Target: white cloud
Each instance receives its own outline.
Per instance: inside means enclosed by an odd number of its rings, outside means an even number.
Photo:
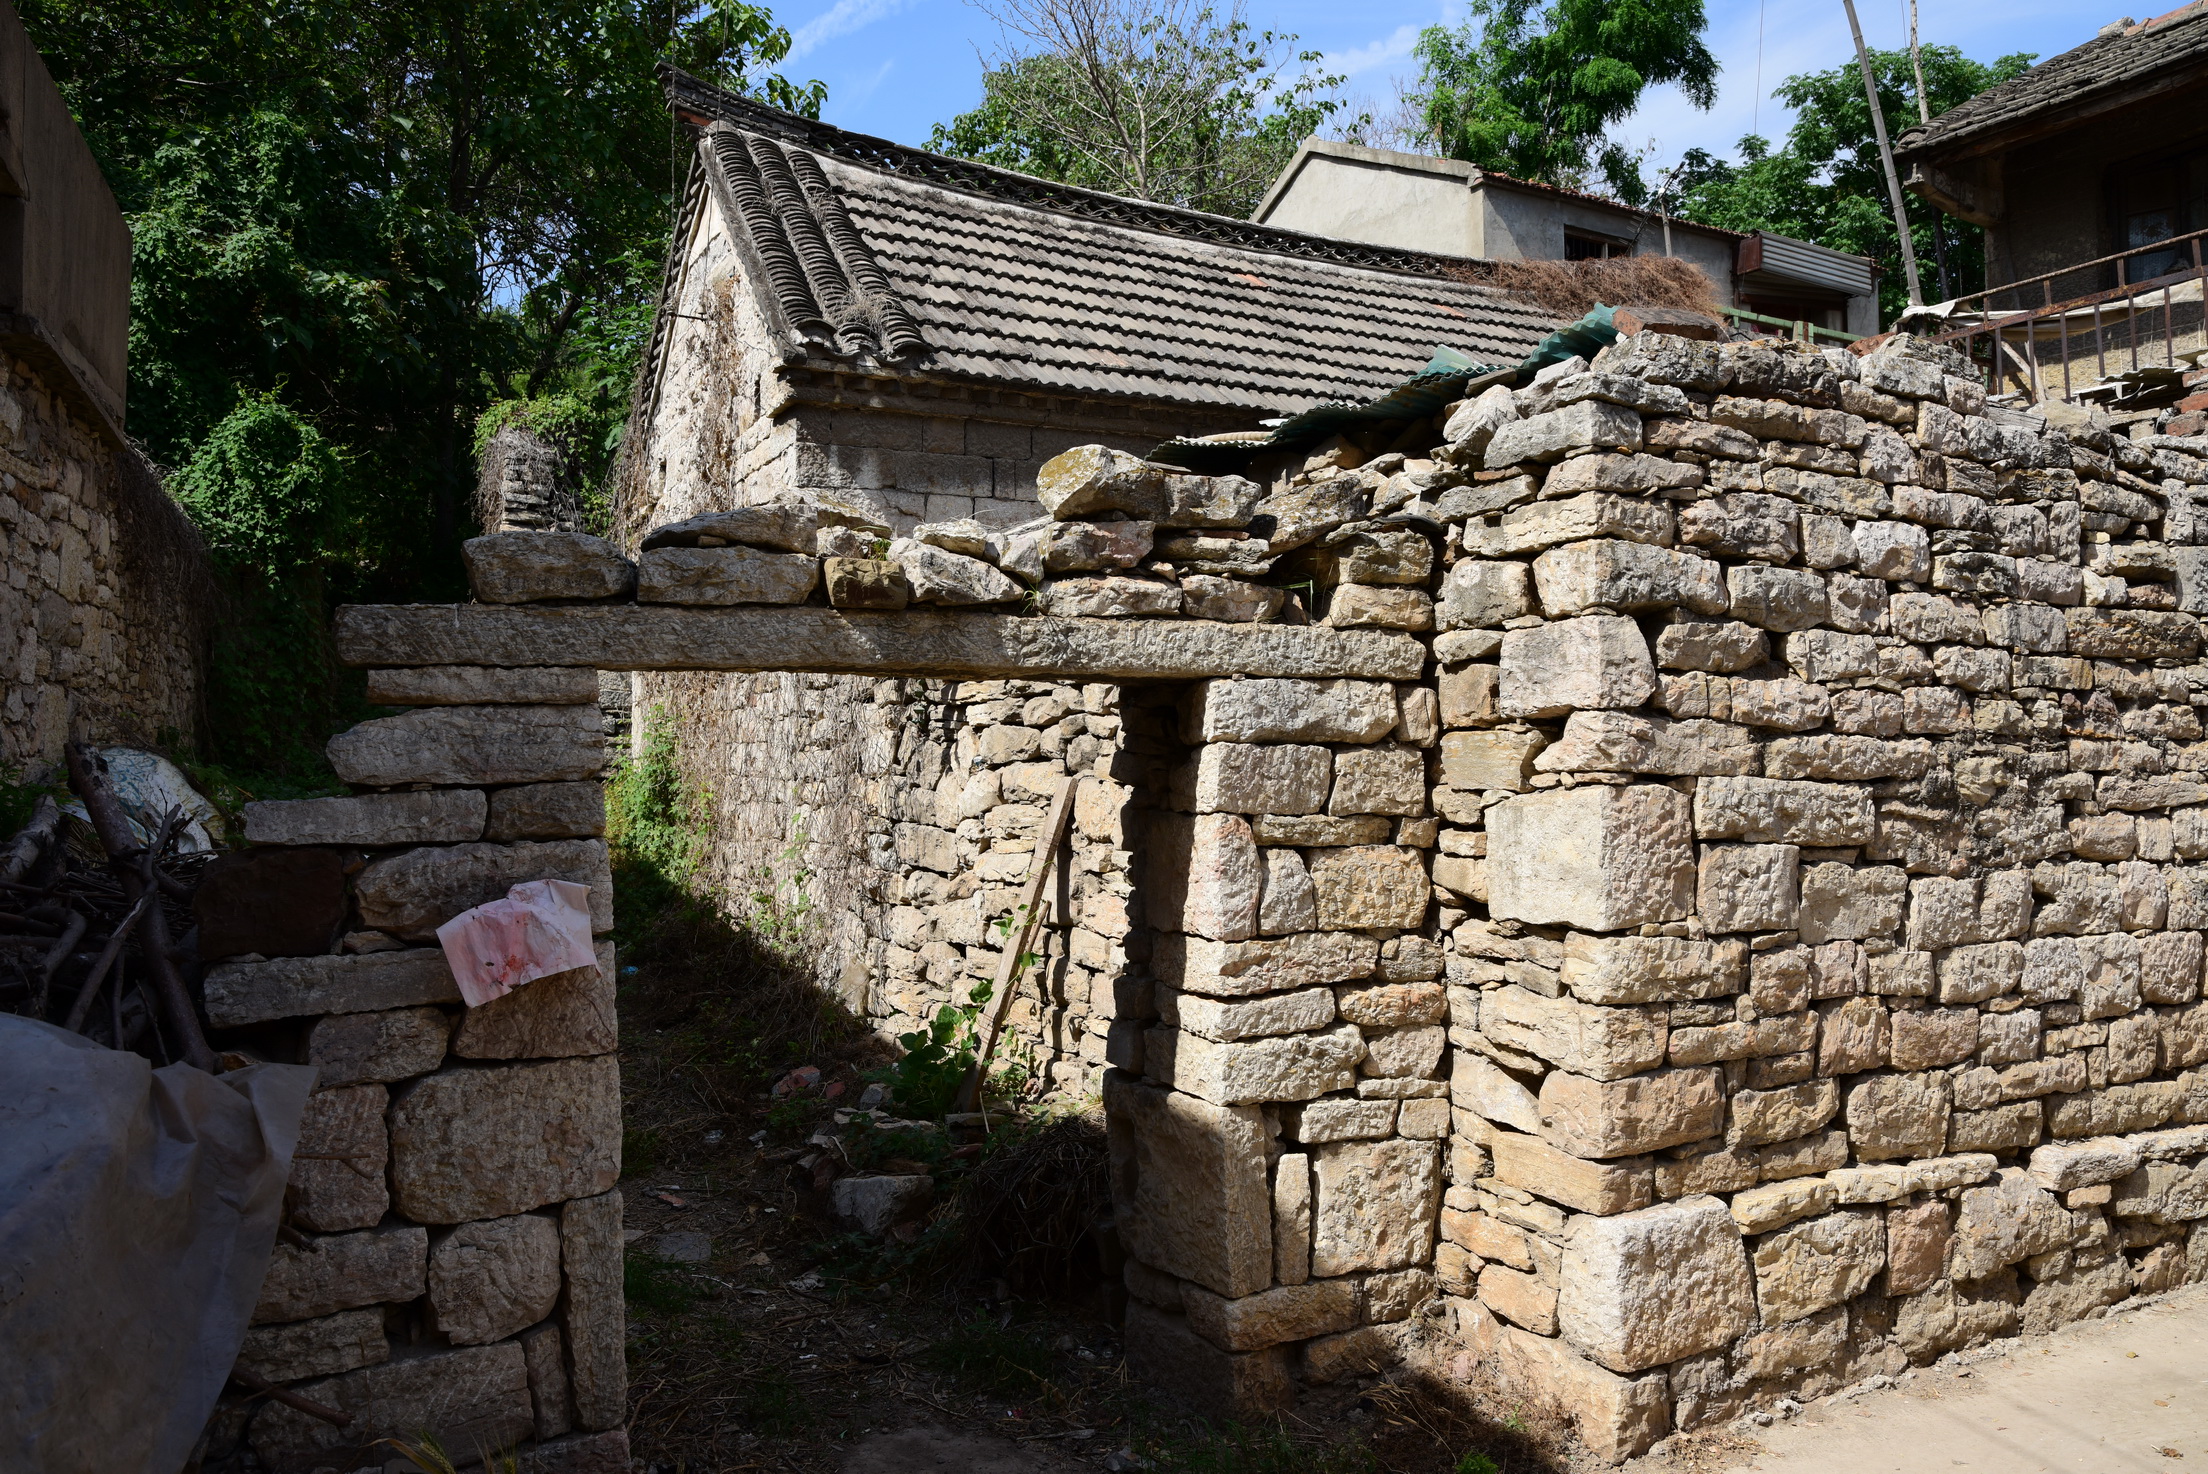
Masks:
[[[829,10],[795,29],[788,61],[795,62],[825,43],[862,29],[897,12],[905,0],[838,0]]]
[[[1323,64],[1324,69],[1352,76],[1407,59],[1423,25],[1407,24],[1398,27],[1390,35],[1350,50],[1328,54]]]

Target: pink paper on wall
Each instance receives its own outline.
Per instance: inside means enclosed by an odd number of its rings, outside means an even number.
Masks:
[[[478,1007],[541,977],[595,964],[586,886],[556,879],[516,884],[505,897],[461,913],[439,927],[436,934],[466,1004]]]

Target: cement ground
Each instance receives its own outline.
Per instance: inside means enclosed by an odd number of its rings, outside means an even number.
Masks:
[[[1680,1438],[1675,1449],[1629,1464],[1627,1474],[1917,1474],[1960,1469],[2016,1474],[2120,1474],[2208,1466],[2208,1286],[2204,1284],[2001,1350],[1948,1369],[1925,1369],[1903,1384],[1848,1399],[1829,1399],[1750,1437],[1721,1432]]]

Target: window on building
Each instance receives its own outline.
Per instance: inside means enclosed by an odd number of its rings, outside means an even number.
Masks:
[[[2120,249],[2128,251],[2208,228],[2208,152],[2195,152],[2127,164],[2117,171],[2114,187]],[[2157,251],[2145,251],[2124,260],[2124,281],[2142,281],[2191,267],[2193,257],[2190,241]]]
[[[1631,255],[1631,246],[1629,242],[1582,232],[1567,230],[1564,236],[1566,260],[1598,260]]]

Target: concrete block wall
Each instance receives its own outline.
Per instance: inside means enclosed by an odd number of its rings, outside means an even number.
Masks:
[[[627,1468],[620,1171],[621,1118],[612,944],[600,942],[597,966],[545,978],[484,1006],[466,1010],[433,935],[438,924],[527,880],[559,878],[590,886],[594,932],[612,929],[600,775],[605,758],[593,671],[450,668],[374,672],[370,700],[413,708],[333,738],[329,755],[355,797],[248,804],[243,817],[261,882],[344,921],[322,955],[232,958],[208,969],[204,997],[218,1046],[318,1066],[285,1205],[293,1237],[277,1245],[239,1365],[354,1418],[344,1429],[275,1403],[218,1435],[242,1436],[271,1470],[302,1470],[384,1461],[374,1441],[433,1433],[452,1451],[524,1447],[530,1469],[579,1474]]]

